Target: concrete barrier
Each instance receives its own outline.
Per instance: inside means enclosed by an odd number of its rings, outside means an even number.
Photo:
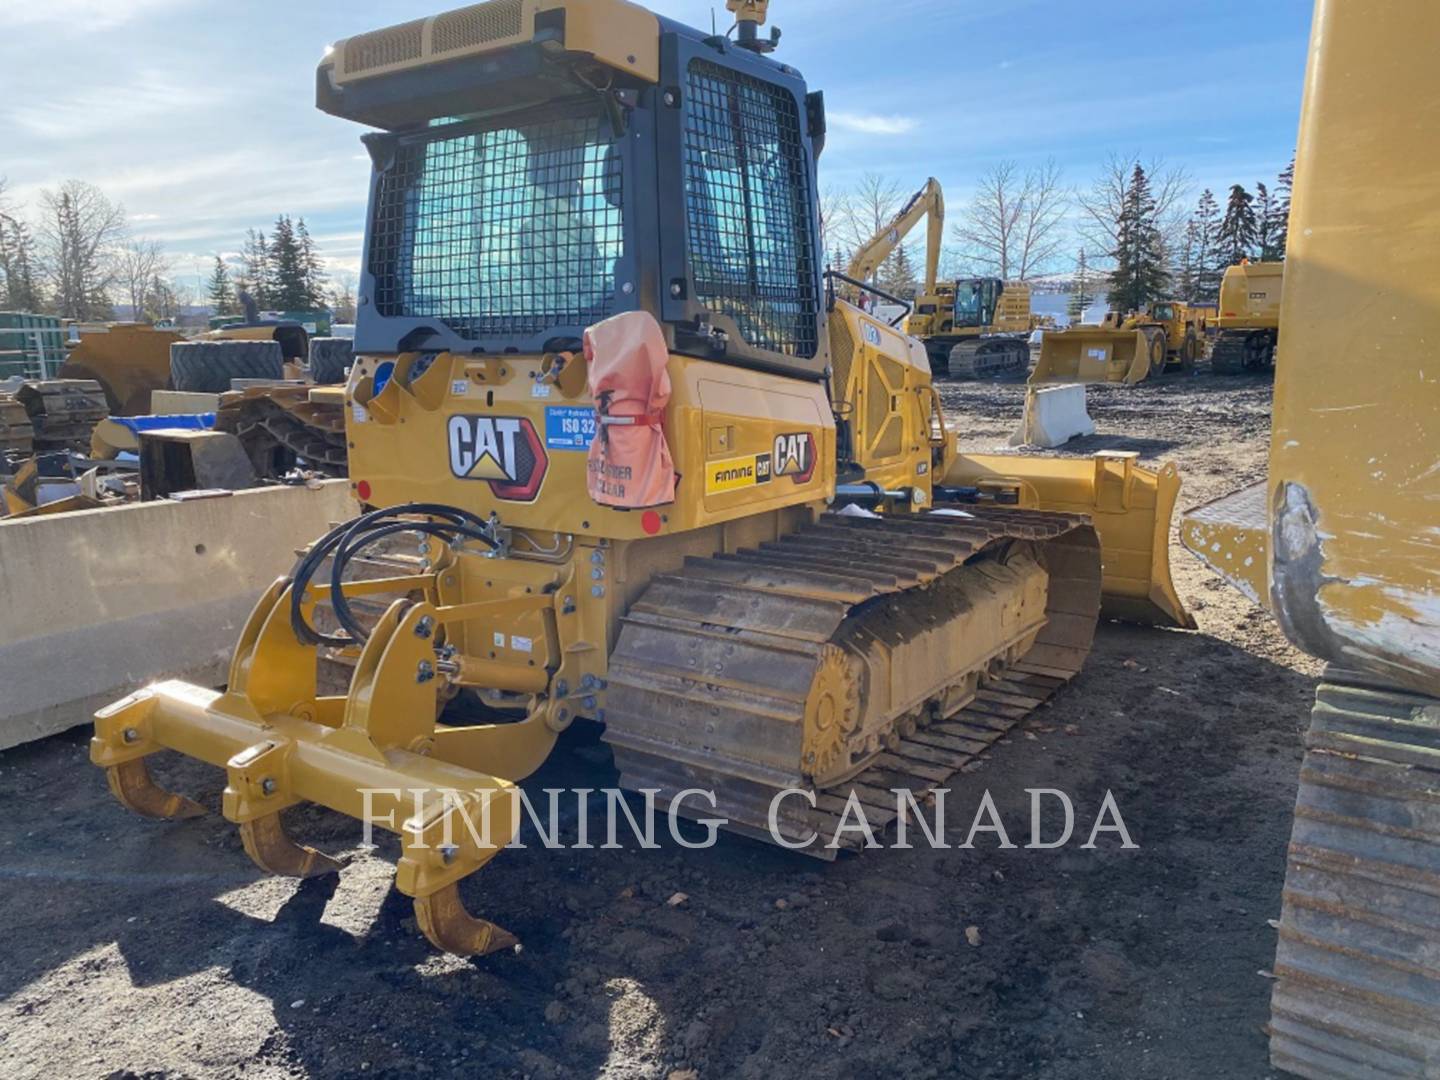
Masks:
[[[1064,385],[1027,390],[1024,414],[1020,425],[1010,439],[1010,445],[1049,448],[1059,447],[1074,438],[1095,433],[1095,426],[1087,411],[1085,385]]]
[[[225,682],[229,659],[244,622],[263,589],[293,566],[295,551],[357,512],[346,481],[336,480],[314,487],[273,487],[184,502],[162,501],[0,523],[0,750],[88,723],[94,710],[153,680],[176,677],[211,687]]]

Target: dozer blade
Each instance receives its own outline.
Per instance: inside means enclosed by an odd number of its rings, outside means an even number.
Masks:
[[[1097,327],[1073,327],[1059,332],[1048,332],[1043,335],[1040,356],[1028,380],[1031,385],[1047,385],[1071,383],[1120,383],[1131,385],[1143,381],[1152,373],[1152,337],[1143,330],[1120,330]],[[1164,367],[1163,344],[1158,367]]]
[[[1166,463],[1156,472],[1138,466],[1135,452],[1101,451],[1091,459],[1020,455],[960,454],[943,479],[943,487],[1015,492],[1021,507],[1087,515],[1099,535],[1103,561],[1102,614],[1107,617],[1141,624],[1192,629],[1196,626],[1174,587],[1170,565],[1170,530],[1181,482],[1175,465]]]
[[[626,788],[656,791],[680,813],[720,813],[728,827],[829,858],[864,841],[840,827],[852,800],[858,800],[871,827],[885,827],[897,817],[896,788],[922,801],[1076,674],[1088,655],[1100,605],[1099,549],[1093,528],[1079,515],[974,507],[968,515],[867,519],[830,515],[782,540],[732,554],[690,559],[679,572],[656,578],[627,614],[611,663],[605,732]],[[684,794],[695,789],[714,793],[715,806],[687,803]]]
[[[1260,482],[1186,513],[1182,518],[1181,539],[1185,547],[1219,575],[1255,602],[1266,608],[1270,606],[1268,575],[1270,532],[1267,502],[1269,486],[1267,482]]]

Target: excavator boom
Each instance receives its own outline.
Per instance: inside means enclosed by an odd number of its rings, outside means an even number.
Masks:
[[[945,208],[943,191],[938,181],[932,177],[885,226],[855,252],[846,272],[849,277],[861,281],[868,281],[876,275],[883,264],[903,242],[907,235],[922,222],[927,223],[927,250],[925,267],[924,294],[930,295],[935,293],[944,234]]]

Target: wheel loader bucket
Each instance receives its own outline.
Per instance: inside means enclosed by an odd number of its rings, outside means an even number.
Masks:
[[[974,488],[1017,498],[1020,507],[1059,512],[1079,512],[1089,515],[1100,537],[1103,571],[1101,614],[1107,617],[1141,624],[1192,629],[1196,626],[1173,585],[1169,554],[1171,524],[1181,484],[1177,468],[1171,462],[1154,471],[1138,466],[1136,452],[1103,450],[1090,459],[1019,455],[959,454],[942,481],[945,488]]]
[[[1073,327],[1064,331],[1043,335],[1040,356],[1029,380],[1030,385],[1047,385],[1069,383],[1139,383],[1151,374],[1153,347],[1151,337],[1142,330],[1123,330],[1100,327]]]

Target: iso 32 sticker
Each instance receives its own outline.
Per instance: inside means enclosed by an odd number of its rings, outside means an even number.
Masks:
[[[562,406],[552,406],[545,409],[545,439],[548,450],[587,452],[596,433],[596,414],[593,408]]]

